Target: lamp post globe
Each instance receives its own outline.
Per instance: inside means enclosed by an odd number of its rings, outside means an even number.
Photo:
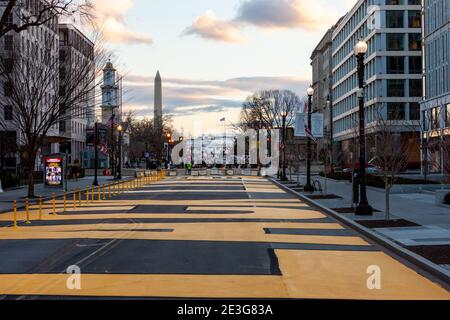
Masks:
[[[361,40],[355,45],[354,50],[355,55],[364,54],[366,54],[368,50],[368,45],[365,41]]]

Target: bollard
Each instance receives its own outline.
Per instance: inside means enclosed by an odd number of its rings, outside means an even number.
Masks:
[[[17,221],[17,201],[14,201],[13,204],[13,227],[15,230],[18,226]]]
[[[101,201],[101,191],[99,185],[97,188],[98,197],[98,201]]]
[[[26,217],[26,224],[31,224],[30,217],[30,215],[29,200],[27,197],[25,201]]]
[[[82,205],[82,198],[81,200],[82,196],[82,192],[80,188],[78,191],[79,206],[81,209]]]
[[[43,218],[42,210],[43,206],[43,198],[41,195],[39,198],[39,220],[42,220]]]
[[[63,197],[63,212],[66,212],[67,210],[67,196],[66,192],[64,192]]]
[[[73,194],[73,209],[76,209],[77,205],[77,192],[76,190]]]
[[[53,210],[52,214],[55,215],[56,215],[56,202],[55,193],[52,193],[52,206]]]
[[[110,193],[111,189],[110,184],[108,184],[108,198],[111,198],[111,191]]]
[[[86,204],[89,204],[89,189],[87,186],[86,191]]]
[[[89,202],[93,203],[95,200],[95,190],[93,186],[91,189],[91,194],[92,198],[91,196],[91,201]]]

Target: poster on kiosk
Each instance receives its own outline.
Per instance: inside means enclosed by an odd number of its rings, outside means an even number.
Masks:
[[[45,156],[45,175],[44,179],[45,187],[56,188],[63,188],[64,184],[64,160],[63,156],[59,155],[52,156]]]

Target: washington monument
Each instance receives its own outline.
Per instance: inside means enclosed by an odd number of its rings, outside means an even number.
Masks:
[[[162,133],[163,128],[163,124],[162,99],[162,82],[161,77],[159,71],[158,71],[155,78],[154,87],[154,125],[155,129],[156,129]]]

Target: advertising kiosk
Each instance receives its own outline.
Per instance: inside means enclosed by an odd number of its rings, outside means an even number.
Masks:
[[[45,161],[44,166],[45,164],[44,177],[44,183],[45,187],[52,188],[64,188],[65,173],[64,175],[65,170],[64,165],[64,157],[60,155],[52,155],[50,156],[46,156],[44,160]]]

